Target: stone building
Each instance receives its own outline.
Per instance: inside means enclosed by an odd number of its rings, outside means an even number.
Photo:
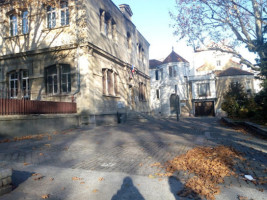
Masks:
[[[45,0],[34,1],[24,0],[0,0],[0,52],[0,93],[2,97],[15,98],[25,98],[33,100],[58,101],[76,101],[78,110],[81,117],[81,123],[91,123],[116,120],[117,112],[126,113],[130,110],[142,112],[149,112],[150,79],[149,74],[149,44],[136,28],[131,20],[132,12],[129,6],[123,3],[119,8],[110,0],[53,0],[49,1]]]

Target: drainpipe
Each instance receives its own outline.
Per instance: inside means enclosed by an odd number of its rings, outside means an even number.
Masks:
[[[78,15],[78,13],[76,13],[76,19],[75,18],[76,22],[76,41],[78,42],[78,46],[76,50],[76,59],[77,59],[76,63],[77,69],[76,67],[77,72],[76,70],[77,78],[77,88],[75,92],[73,93],[72,97],[72,101],[74,101],[74,96],[80,92],[80,58],[79,60],[80,54],[79,56],[80,52],[80,45],[78,39],[79,39],[77,27]],[[75,2],[76,12],[77,12],[78,9],[77,4],[77,0],[75,0]]]

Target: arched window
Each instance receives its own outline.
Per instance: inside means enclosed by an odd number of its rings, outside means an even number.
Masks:
[[[10,36],[14,36],[18,35],[18,31],[17,16],[15,15],[11,15],[10,18]]]
[[[60,1],[61,18],[61,26],[64,26],[69,25],[69,12],[68,5],[68,1]]]
[[[54,28],[56,25],[56,12],[55,7],[49,6],[47,6],[47,28]]]
[[[23,34],[27,34],[29,30],[28,23],[28,11],[26,10],[25,9],[22,13],[22,32]]]

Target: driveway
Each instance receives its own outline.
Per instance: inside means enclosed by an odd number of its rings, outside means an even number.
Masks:
[[[131,123],[114,126],[102,126],[91,129],[87,128],[82,128],[53,133],[37,138],[5,143],[0,143],[0,166],[13,168],[13,180],[14,188],[12,192],[1,197],[0,200],[27,199],[42,199],[47,197],[51,199],[88,199],[92,200],[139,199],[160,199],[167,200],[184,199],[177,196],[177,192],[182,189],[185,181],[189,178],[188,174],[183,173],[170,177],[157,177],[155,173],[165,173],[165,169],[156,167],[157,163],[163,164],[174,157],[184,153],[197,146],[214,146],[220,144],[230,146],[243,153],[247,160],[237,166],[239,176],[228,178],[222,186],[222,193],[217,195],[215,199],[238,199],[238,195],[250,199],[261,200],[267,199],[267,184],[257,185],[244,179],[244,174],[252,175],[255,179],[267,176],[267,141],[248,134],[242,133],[222,125],[217,118],[183,118],[178,122],[174,120],[154,120],[142,123]]]

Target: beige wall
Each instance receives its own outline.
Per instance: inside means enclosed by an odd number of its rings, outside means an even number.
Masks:
[[[150,88],[148,72],[149,43],[145,39],[138,31],[133,23],[122,15],[119,9],[109,0],[87,0],[79,1],[69,0],[70,22],[68,26],[60,27],[60,17],[57,17],[57,25],[54,29],[46,29],[46,9],[38,1],[32,1],[38,5],[29,4],[29,20],[30,30],[28,34],[22,36],[19,22],[19,32],[18,36],[10,37],[9,32],[9,17],[8,12],[13,12],[20,15],[20,9],[11,4],[0,5],[0,29],[5,31],[0,32],[0,88],[8,88],[8,73],[15,70],[28,69],[29,73],[30,89],[32,94],[31,99],[58,101],[71,101],[73,95],[78,91],[79,80],[80,78],[80,91],[74,96],[77,103],[79,113],[86,116],[103,115],[114,115],[118,111],[125,112],[129,109],[134,109],[143,112],[149,112],[149,100]],[[46,94],[45,78],[45,68],[53,64],[70,64],[71,68],[71,81],[72,85],[71,92],[65,95],[50,95]],[[102,82],[102,68],[113,69],[119,76],[118,82],[120,95],[116,97],[104,96]],[[100,29],[100,10],[106,10],[116,23],[116,38],[111,38],[102,33]],[[138,96],[139,86],[139,82],[146,83],[147,101],[139,101]],[[136,69],[133,79],[129,79],[130,65],[134,65]],[[132,48],[128,50],[127,37],[127,32],[131,33],[131,44]],[[142,45],[143,51],[143,58],[139,57],[138,45]],[[122,109],[118,104],[124,105]],[[57,16],[61,13],[57,10]]]

